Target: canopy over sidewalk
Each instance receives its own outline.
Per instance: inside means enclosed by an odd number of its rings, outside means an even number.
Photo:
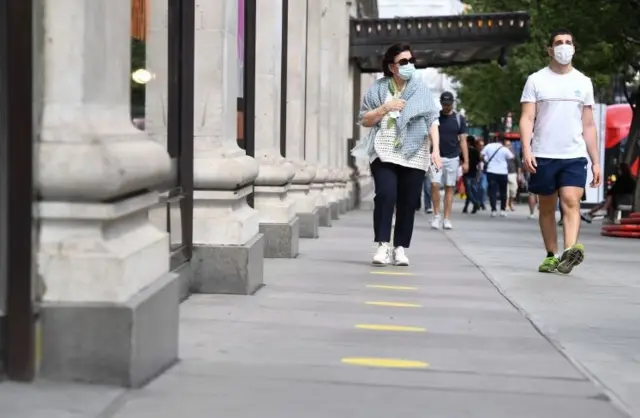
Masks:
[[[455,66],[486,62],[497,60],[501,64],[505,64],[508,49],[527,40],[529,36],[529,14],[524,12],[475,14],[448,16],[413,17],[386,19],[352,19],[350,29],[350,58],[354,60],[363,73],[382,72],[381,58],[385,51],[391,44],[401,41],[411,44],[417,61],[416,68]]]

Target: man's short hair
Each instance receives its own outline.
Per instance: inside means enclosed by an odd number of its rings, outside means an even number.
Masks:
[[[574,37],[571,31],[565,28],[561,28],[556,30],[551,34],[549,41],[549,46],[552,47],[554,42],[555,38],[560,35],[567,35],[571,36],[572,40],[575,43]]]

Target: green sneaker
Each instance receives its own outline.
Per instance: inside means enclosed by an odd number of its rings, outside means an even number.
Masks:
[[[542,263],[539,267],[538,271],[541,272],[546,273],[550,273],[555,272],[560,262],[558,258],[554,256],[550,256],[545,258]]]
[[[565,250],[560,258],[560,262],[557,267],[557,271],[563,274],[569,274],[572,270],[572,269],[580,264],[584,261],[584,245],[580,244],[576,244],[571,247]]]

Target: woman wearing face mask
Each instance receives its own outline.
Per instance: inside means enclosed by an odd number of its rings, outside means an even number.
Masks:
[[[374,239],[378,246],[372,264],[382,266],[391,264],[403,266],[409,265],[409,260],[404,250],[410,246],[413,229],[415,214],[418,207],[426,171],[431,164],[440,169],[438,121],[439,111],[429,89],[418,77],[414,77],[415,60],[409,44],[394,44],[386,51],[383,60],[384,77],[380,78],[366,93],[361,105],[359,120],[362,125],[371,129],[367,136],[352,152],[354,156],[369,159],[375,186],[374,211]],[[395,208],[396,214],[393,235],[393,247],[391,246],[392,222]]]
[[[575,52],[575,39],[569,30],[558,30],[550,36],[547,51],[550,57],[550,65],[529,76],[524,88],[521,100],[522,105],[520,128],[523,157],[523,166],[530,174],[529,191],[539,196],[539,223],[545,247],[546,256],[539,268],[540,272],[558,272],[567,274],[584,260],[584,246],[577,242],[581,220],[580,203],[586,186],[588,161],[587,156],[591,160],[593,179],[591,186],[598,187],[601,181],[601,175],[593,109],[595,102],[592,82],[588,77],[573,67],[571,63]],[[555,216],[558,198],[563,218],[564,251],[558,249]]]

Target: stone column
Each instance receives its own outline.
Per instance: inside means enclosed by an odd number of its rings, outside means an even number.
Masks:
[[[179,283],[176,275],[169,273],[169,241],[166,233],[153,226],[148,219],[148,210],[158,203],[157,187],[169,178],[170,162],[165,148],[132,125],[130,114],[130,48],[131,6],[128,0],[58,0],[38,2],[40,16],[35,27],[37,51],[37,83],[43,83],[34,102],[38,134],[36,186],[40,197],[34,213],[39,218],[37,272],[46,285],[42,309],[42,358],[41,373],[44,377],[135,387],[140,386],[176,361],[178,352]]]
[[[336,114],[333,107],[335,103],[337,77],[335,76],[337,55],[335,48],[336,42],[336,25],[334,13],[337,0],[321,0],[322,9],[320,23],[321,41],[320,62],[320,110],[319,125],[320,145],[319,154],[321,163],[326,166],[328,171],[324,191],[325,197],[330,207],[332,219],[339,219],[339,200],[336,194],[337,188],[336,184],[339,174],[335,165],[336,161],[335,153],[337,140],[335,136],[336,132]]]
[[[296,173],[296,167],[280,154],[281,77],[283,8],[281,0],[257,0],[256,25],[256,114],[255,118],[256,134],[256,158],[259,163],[259,174],[255,182],[254,195],[255,208],[260,212],[260,230],[265,236],[265,257],[274,258],[289,258],[298,256],[299,240],[299,219],[296,214],[296,208],[289,193],[292,180]]]
[[[305,115],[306,87],[307,29],[307,0],[289,0],[288,7],[287,78],[287,108],[282,110],[287,112],[286,147],[287,158],[293,163],[296,170],[289,192],[294,204],[295,211],[300,221],[300,237],[307,238],[317,238],[319,234],[319,212],[316,206],[316,200],[311,193],[311,184],[316,177],[317,167],[305,160]]]
[[[238,9],[237,0],[196,0],[195,33],[194,160],[194,249],[192,290],[199,293],[223,293],[252,294],[263,284],[263,263],[264,239],[258,228],[259,214],[247,204],[246,196],[252,192],[252,184],[258,174],[258,163],[237,145],[238,49],[237,45]]]
[[[330,174],[326,162],[321,156],[322,149],[324,145],[320,136],[321,81],[321,24],[320,24],[323,12],[323,1],[308,1],[307,18],[308,23],[307,28],[306,81],[306,92],[305,115],[306,122],[305,131],[305,160],[317,167],[316,175],[311,185],[310,193],[318,210],[320,221],[320,226],[330,227],[332,223],[330,204],[327,198],[328,193],[325,189],[327,180]]]
[[[338,112],[337,145],[337,166],[339,173],[339,186],[340,207],[341,213],[346,213],[348,209],[349,196],[348,193],[348,182],[350,178],[350,170],[348,166],[347,153],[348,138],[351,137],[347,128],[350,123],[350,117],[352,110],[352,96],[349,75],[349,5],[343,0],[336,0],[336,11],[337,41],[338,61],[339,69],[336,75],[339,80],[339,89],[336,99],[336,111]]]

